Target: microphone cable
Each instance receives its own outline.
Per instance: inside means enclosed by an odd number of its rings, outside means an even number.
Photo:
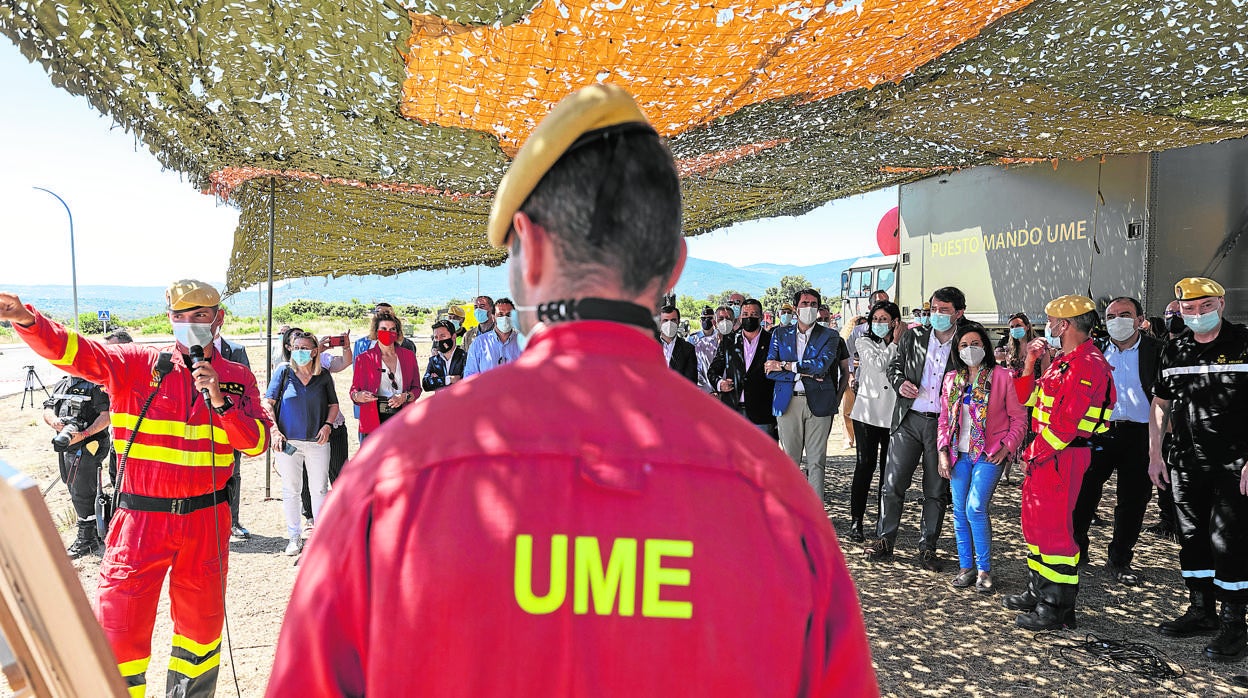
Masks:
[[[1054,648],[1058,657],[1071,663],[1083,666],[1095,664],[1105,664],[1121,673],[1137,676],[1147,680],[1159,689],[1178,695],[1187,694],[1164,685],[1163,682],[1179,680],[1185,676],[1185,671],[1160,650],[1149,644],[1102,637],[1089,632],[1080,639],[1065,635],[1060,631],[1049,630],[1036,633],[1033,640]]]

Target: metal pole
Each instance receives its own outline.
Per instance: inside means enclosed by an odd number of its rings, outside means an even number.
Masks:
[[[271,383],[273,364],[273,350],[271,341],[273,334],[273,288],[274,264],[275,210],[275,177],[270,176],[270,194],[269,217],[267,294],[266,328],[267,344],[266,353],[266,384]],[[272,449],[267,449],[266,453],[265,484],[266,500],[271,498]]]
[[[34,189],[43,191],[55,197],[64,207],[69,218],[69,233],[71,252],[71,272],[73,295],[73,320],[75,333],[79,333],[79,320],[78,297],[76,277],[76,261],[74,235],[72,213],[67,203],[60,196],[48,189],[35,186]]]

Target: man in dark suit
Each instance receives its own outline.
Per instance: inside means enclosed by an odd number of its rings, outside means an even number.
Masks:
[[[876,539],[865,551],[868,559],[883,559],[891,557],[899,526],[905,496],[921,457],[923,462],[923,510],[920,524],[919,561],[924,570],[939,571],[941,566],[936,556],[936,545],[950,499],[949,484],[938,472],[937,426],[940,408],[940,393],[945,372],[953,369],[954,341],[966,308],[965,295],[955,287],[944,287],[934,292],[931,298],[931,327],[916,327],[902,335],[898,353],[889,365],[888,378],[897,391],[883,482],[883,495]]]
[[[805,452],[807,479],[820,498],[824,499],[824,473],[828,438],[832,417],[848,384],[849,368],[849,352],[843,340],[828,329],[817,324],[821,295],[814,288],[796,292],[794,300],[797,310],[797,325],[776,328],[772,335],[764,369],[774,384],[772,410],[776,417],[781,446],[799,467]]]
[[[227,484],[232,523],[231,535],[236,538],[245,539],[250,538],[250,531],[241,525],[239,517],[239,510],[241,491],[241,452],[234,450],[233,455],[233,472]],[[233,343],[226,340],[218,334],[215,341],[216,349],[224,358],[243,365],[250,369],[249,359],[245,347],[239,343]],[[219,317],[223,318],[225,313],[220,313]]]
[[[763,312],[761,302],[752,298],[744,301],[741,310],[741,327],[722,338],[708,370],[708,377],[722,402],[744,416],[753,424],[774,438],[776,434],[776,419],[772,412],[773,383],[767,378],[764,368],[771,341],[771,333],[761,327]]]
[[[1164,343],[1142,331],[1143,309],[1138,300],[1128,297],[1114,298],[1105,309],[1105,319],[1109,337],[1095,342],[1113,368],[1112,377],[1117,396],[1109,431],[1091,436],[1092,450],[1090,465],[1084,476],[1072,517],[1075,539],[1081,550],[1080,560],[1088,560],[1089,526],[1101,498],[1104,486],[1111,474],[1117,470],[1117,502],[1114,509],[1113,536],[1108,548],[1107,570],[1116,581],[1125,585],[1137,585],[1141,579],[1131,566],[1134,545],[1138,541],[1153,486],[1148,476],[1148,426],[1152,388],[1156,376]]]
[[[667,305],[660,309],[660,339],[664,353],[670,367],[697,385],[697,363],[695,350],[692,344],[679,337],[680,313],[676,306]]]

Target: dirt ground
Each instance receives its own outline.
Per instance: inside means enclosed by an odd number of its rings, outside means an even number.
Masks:
[[[1207,639],[1169,640],[1154,632],[1156,624],[1181,612],[1186,599],[1177,567],[1177,545],[1145,534],[1137,547],[1136,567],[1146,579],[1140,588],[1122,587],[1107,579],[1103,566],[1110,527],[1092,529],[1092,563],[1085,569],[1079,603],[1079,631],[1040,638],[1013,625],[1014,613],[1000,607],[1000,593],[1017,593],[1025,578],[1024,548],[1019,527],[1018,474],[1010,485],[1003,481],[993,502],[994,568],[1000,591],[990,595],[951,589],[947,582],[957,568],[950,514],[939,547],[947,569],[940,574],[923,571],[915,562],[919,505],[907,504],[893,562],[866,563],[858,545],[842,539],[842,548],[860,594],[881,691],[885,695],[1057,696],[1248,695],[1228,681],[1234,673],[1248,673],[1248,661],[1225,666],[1204,660],[1200,653]],[[285,556],[279,478],[271,469],[267,489],[264,457],[244,459],[241,520],[253,533],[249,540],[232,542],[227,596],[228,628],[217,695],[263,696],[285,607],[297,570],[295,559]],[[21,395],[0,398],[0,457],[51,489],[45,499],[67,545],[73,540],[74,517],[64,485],[56,484],[56,460],[48,442],[52,434],[36,409],[19,410]],[[1164,653],[1184,677],[1162,683],[1125,673],[1104,662],[1062,650],[1057,645],[1088,633],[1110,640],[1145,643]],[[849,488],[853,467],[853,454],[841,448],[843,439],[838,416],[830,442],[829,515],[839,534],[847,533]],[[162,695],[172,629],[166,593],[162,595],[154,636],[148,696]],[[88,598],[95,597],[99,558],[91,556],[73,562]],[[1101,517],[1112,520],[1113,481],[1100,508]],[[336,374],[340,399],[345,400],[351,372]],[[263,346],[250,349],[255,367],[263,365]],[[1151,504],[1146,526],[1157,519]],[[874,524],[874,506],[868,513],[868,525]],[[348,427],[356,427],[348,412]]]

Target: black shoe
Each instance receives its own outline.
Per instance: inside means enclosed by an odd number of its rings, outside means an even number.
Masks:
[[[848,536],[849,540],[856,543],[860,543],[864,542],[865,538],[863,531],[863,525],[861,520],[856,520],[851,523],[850,530]]]
[[[935,551],[927,550],[921,550],[918,555],[919,565],[926,570],[936,572],[940,572],[943,566],[943,564],[936,555]]]
[[[77,559],[90,554],[96,554],[102,550],[103,544],[98,535],[94,521],[78,522],[78,534],[76,540],[68,547],[67,552],[71,559]]]
[[[1204,656],[1209,659],[1222,662],[1234,662],[1248,656],[1248,629],[1245,622],[1245,604],[1229,604],[1224,602],[1222,606],[1222,612],[1220,616],[1220,632],[1204,650]]]
[[[1029,571],[1027,585],[1024,591],[1020,594],[1003,596],[1002,601],[1002,605],[1007,609],[1017,611],[1030,612],[1034,610],[1039,601],[1039,597],[1036,591],[1036,580],[1037,574],[1033,571]]]
[[[1077,629],[1077,623],[1073,608],[1058,608],[1042,601],[1038,603],[1032,612],[1019,614],[1016,618],[1016,624],[1025,629],[1036,631],[1070,629]]]
[[[1098,515],[1094,514],[1090,522],[1091,526],[1103,527],[1107,525],[1107,521],[1103,519]]]
[[[875,540],[864,548],[864,556],[869,560],[882,560],[891,559],[893,552],[893,548],[891,543],[885,538],[880,538]]]
[[[1195,591],[1189,591],[1189,597],[1191,602],[1184,614],[1176,619],[1159,623],[1158,630],[1164,636],[1178,638],[1212,634],[1219,629],[1219,623],[1215,613],[1215,602],[1212,595]]]
[[[1106,565],[1107,572],[1120,584],[1127,586],[1137,586],[1141,584],[1141,579],[1139,575],[1129,564],[1125,565],[1117,565],[1111,562]]]

